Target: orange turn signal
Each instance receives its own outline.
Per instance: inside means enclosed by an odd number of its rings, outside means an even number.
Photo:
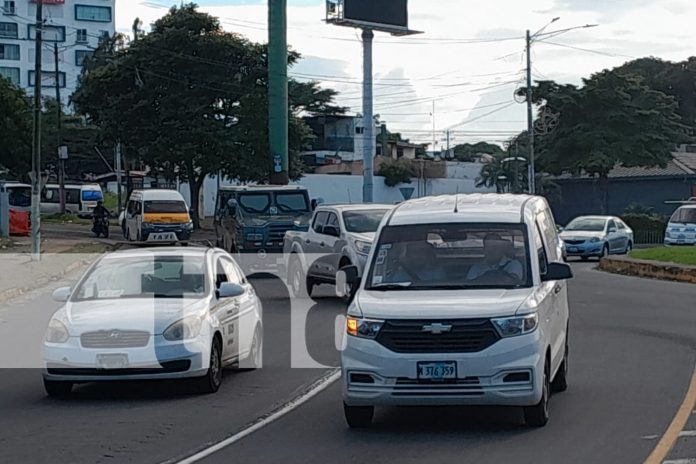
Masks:
[[[346,323],[347,333],[354,336],[357,336],[358,332],[358,320],[354,318],[350,317],[348,317],[346,321]]]

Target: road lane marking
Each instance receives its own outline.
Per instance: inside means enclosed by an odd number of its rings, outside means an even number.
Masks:
[[[696,458],[687,458],[685,459],[684,459],[665,460],[662,464],[696,464]]]
[[[679,437],[696,437],[696,430],[684,430],[679,433]]]
[[[680,432],[683,430],[696,405],[696,368],[693,373],[688,391],[680,407],[666,431],[652,452],[644,462],[644,464],[664,464],[663,462],[679,437]],[[696,464],[696,461],[686,461],[681,463],[677,462],[676,464]]]
[[[308,401],[330,386],[336,381],[340,379],[341,373],[340,369],[337,368],[330,371],[307,388],[303,393],[282,405],[278,408],[269,414],[261,417],[241,431],[194,454],[182,460],[176,461],[176,464],[193,464],[237,442],[279,419]]]

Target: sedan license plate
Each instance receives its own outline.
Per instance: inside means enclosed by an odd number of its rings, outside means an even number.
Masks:
[[[576,247],[568,247],[568,252],[577,252],[578,250],[578,248]]]
[[[448,361],[444,362],[417,362],[418,379],[440,380],[449,379],[456,379],[457,375],[456,362],[452,361]]]
[[[102,369],[123,369],[128,367],[129,363],[127,354],[97,354],[96,360],[97,368]]]
[[[166,232],[168,233],[151,233],[149,236],[148,240],[151,241],[176,241],[177,237],[175,233],[171,232]]]

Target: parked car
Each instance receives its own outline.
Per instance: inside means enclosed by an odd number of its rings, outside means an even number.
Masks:
[[[681,245],[696,245],[696,204],[690,204],[679,207],[671,217],[668,223],[665,234],[664,243],[666,246]]]
[[[295,296],[309,296],[316,285],[324,283],[334,283],[336,272],[343,267],[351,265],[357,266],[359,275],[361,275],[377,229],[384,216],[394,205],[364,204],[318,206],[310,222],[309,231],[289,231],[285,234],[283,250],[286,262],[287,280]]]
[[[98,202],[104,199],[103,193],[99,184],[64,184],[66,214],[74,214],[81,218],[90,217]],[[60,213],[60,188],[59,184],[46,184],[42,190],[40,206],[41,213]]]
[[[585,260],[594,257],[602,258],[611,254],[626,254],[632,250],[634,243],[634,237],[632,229],[619,218],[614,216],[583,216],[573,219],[560,234],[566,249],[566,256],[571,257],[575,256]]]
[[[408,201],[396,207],[382,223],[369,256],[365,276],[359,280],[354,265],[338,272],[336,288],[340,297],[357,288],[348,310],[341,359],[345,419],[350,427],[370,426],[375,406],[404,405],[501,405],[522,407],[527,425],[544,426],[549,418],[548,402],[551,391],[561,391],[567,388],[569,311],[565,279],[572,277],[570,266],[561,262],[560,248],[551,210],[543,197],[483,194],[431,197]]]
[[[216,392],[221,384],[223,367],[235,364],[242,368],[255,368],[261,365],[263,338],[260,301],[231,256],[220,249],[168,247],[122,251],[106,255],[96,261],[80,279],[75,287],[63,287],[54,291],[53,298],[66,304],[52,316],[47,329],[43,348],[45,365],[43,374],[45,390],[49,396],[63,396],[70,393],[74,384],[99,381],[194,378],[203,392]]]
[[[120,221],[125,240],[149,243],[172,243],[181,242],[186,243],[191,237],[193,226],[187,205],[182,195],[177,190],[158,189],[134,190],[129,197],[126,208],[122,214]]]

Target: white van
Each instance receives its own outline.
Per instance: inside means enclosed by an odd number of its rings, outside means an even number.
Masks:
[[[480,194],[427,197],[402,203],[385,216],[369,255],[367,268],[360,283],[356,282],[357,268],[346,267],[336,275],[338,296],[355,291],[348,309],[341,360],[345,417],[350,427],[365,427],[371,424],[374,407],[385,405],[500,405],[523,407],[527,425],[544,426],[548,420],[548,400],[551,391],[566,390],[569,312],[565,280],[573,276],[570,267],[562,261],[562,253],[553,217],[547,202],[541,196]]]
[[[31,185],[12,181],[0,181],[0,192],[7,192],[9,195],[9,204],[10,208],[21,211],[30,211],[31,205]]]
[[[152,189],[150,190],[134,190],[130,195],[121,225],[126,239],[131,241],[164,243],[185,242],[190,239],[193,227],[188,208],[182,195],[175,190]]]
[[[81,217],[90,217],[98,201],[103,201],[104,196],[101,187],[97,184],[64,184],[66,213],[71,214],[75,214]],[[60,213],[60,185],[51,183],[45,185],[41,193],[41,202],[40,207],[42,213]]]
[[[670,219],[665,234],[664,243],[666,246],[681,245],[696,245],[696,204],[688,204],[677,209]]]

